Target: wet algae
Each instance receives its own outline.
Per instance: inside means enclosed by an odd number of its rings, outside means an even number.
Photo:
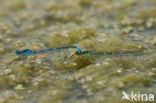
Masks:
[[[123,103],[132,103],[129,101],[121,101],[123,91],[130,93],[131,91],[156,95],[156,50],[156,7],[155,9],[156,1],[154,0],[117,0],[119,1],[112,0],[10,0],[0,0],[0,103]],[[103,52],[104,51],[128,51],[149,50],[149,53],[138,55],[126,55],[120,56],[116,55],[110,56],[94,56],[87,57],[75,55],[76,50],[74,49],[61,50],[27,56],[17,56],[13,53],[18,49],[22,50],[25,49],[38,50],[55,47],[63,46],[65,45],[76,45],[82,48],[82,50],[87,50]],[[143,103],[141,100],[136,103]]]

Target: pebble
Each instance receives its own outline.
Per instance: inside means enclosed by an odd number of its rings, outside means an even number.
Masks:
[[[100,66],[100,63],[96,63],[96,66]]]
[[[21,84],[19,84],[13,88],[16,90],[25,90],[26,88],[22,86],[24,85]]]
[[[118,69],[117,71],[118,73],[122,73],[122,70]]]

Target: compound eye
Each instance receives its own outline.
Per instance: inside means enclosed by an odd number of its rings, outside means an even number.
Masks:
[[[78,54],[78,51],[76,51],[75,54]]]
[[[22,53],[18,50],[16,50],[15,54],[16,52],[16,55],[18,55]]]
[[[75,53],[75,54],[79,55],[80,54],[77,50]]]

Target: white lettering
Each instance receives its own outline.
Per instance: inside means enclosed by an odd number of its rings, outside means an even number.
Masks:
[[[154,95],[153,94],[149,94],[149,101],[154,101]]]
[[[131,97],[132,101],[137,101],[136,97],[137,95],[133,93],[133,92],[132,90]]]
[[[123,96],[122,96],[121,100],[125,100],[134,101],[154,101],[154,94],[141,94],[139,91],[137,95],[137,93],[135,94],[132,90],[131,95],[129,95],[124,91],[122,91]]]

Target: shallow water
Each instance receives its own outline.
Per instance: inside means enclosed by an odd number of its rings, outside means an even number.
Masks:
[[[133,91],[137,93],[156,94],[156,16],[156,1],[154,0],[106,0],[28,0],[0,0],[0,103],[105,103],[121,103],[122,91],[129,93]],[[72,55],[77,51],[74,49],[61,50],[27,56],[16,56],[14,52],[18,49],[21,50],[25,49],[38,50],[63,46],[66,45],[76,45],[80,47],[84,50],[98,51],[100,52],[107,51],[130,51],[147,50],[148,52],[139,55],[105,56],[95,56],[87,57]]]

